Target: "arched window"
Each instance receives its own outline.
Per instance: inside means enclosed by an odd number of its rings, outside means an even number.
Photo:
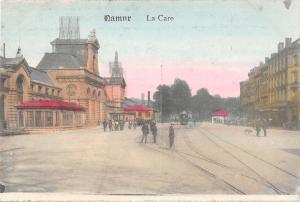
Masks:
[[[98,92],[98,96],[100,99],[101,95],[101,91]]]
[[[16,81],[17,98],[17,103],[19,103],[23,102],[24,85],[24,83],[25,79],[23,75],[19,75]]]
[[[93,92],[92,97],[95,98],[96,98],[96,90],[93,90]]]

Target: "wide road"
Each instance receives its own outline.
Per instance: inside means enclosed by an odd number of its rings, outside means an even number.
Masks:
[[[300,194],[300,133],[296,131],[289,131],[269,129],[267,137],[256,137],[254,131],[247,133],[245,127],[218,125],[206,123],[197,123],[196,127],[175,126],[175,144],[172,150],[168,148],[168,124],[158,125],[158,144],[152,144],[152,135],[149,135],[148,144],[140,144],[141,134],[140,128],[122,131],[105,132],[100,128],[94,128],[66,131],[58,131],[49,133],[4,137],[0,137],[0,183],[6,185],[6,192],[58,192],[100,194]]]

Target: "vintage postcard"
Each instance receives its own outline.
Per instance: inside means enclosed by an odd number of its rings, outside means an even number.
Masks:
[[[0,201],[217,201],[287,201],[300,202],[300,0],[294,0],[165,0],[161,1],[149,0],[1,0],[0,84]]]

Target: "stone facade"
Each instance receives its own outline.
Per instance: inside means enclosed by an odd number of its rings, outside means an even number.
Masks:
[[[45,54],[39,63],[36,68],[30,67],[22,56],[14,58],[7,58],[1,57],[0,72],[1,83],[0,90],[0,119],[1,127],[14,128],[23,127],[24,120],[20,120],[19,112],[15,106],[25,101],[40,99],[56,100],[57,99],[79,104],[85,108],[84,121],[83,126],[95,126],[105,119],[109,118],[110,111],[123,111],[123,104],[126,94],[126,84],[123,77],[113,78],[104,78],[99,75],[98,58],[98,53],[100,46],[94,30],[87,39],[56,39],[51,42],[53,52]]]
[[[46,72],[40,71],[28,66],[26,60],[22,57],[8,58],[0,57],[0,77],[1,81],[0,90],[0,95],[1,99],[0,110],[1,117],[0,118],[0,128],[14,128],[23,127],[24,121],[21,120],[18,114],[19,113],[16,106],[24,101],[28,100],[41,99],[62,99],[61,94],[62,89],[52,83],[49,77]]]
[[[286,126],[294,128],[300,127],[300,47],[300,38],[293,42],[290,38],[286,38],[285,43],[278,43],[278,53],[272,53],[270,58],[265,58],[265,62],[254,68],[249,72],[247,80],[240,83],[240,95],[242,111],[243,116],[247,118],[251,122],[258,118],[264,118],[268,120],[270,125],[279,126]]]

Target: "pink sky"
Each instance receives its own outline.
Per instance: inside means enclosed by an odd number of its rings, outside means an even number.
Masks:
[[[171,85],[176,77],[187,81],[194,95],[199,88],[207,88],[211,94],[218,94],[224,97],[239,96],[239,82],[246,79],[248,71],[256,64],[252,63],[244,63],[222,64],[201,63],[195,64],[186,64],[182,65],[174,63],[175,64],[167,64],[163,65],[163,84]],[[160,63],[142,61],[140,62],[127,61],[123,65],[125,73],[125,78],[127,85],[127,97],[133,97],[140,98],[142,93],[146,94],[149,89],[151,92],[151,98],[157,87],[161,81],[161,74]],[[101,71],[105,75],[109,75],[106,67]]]

